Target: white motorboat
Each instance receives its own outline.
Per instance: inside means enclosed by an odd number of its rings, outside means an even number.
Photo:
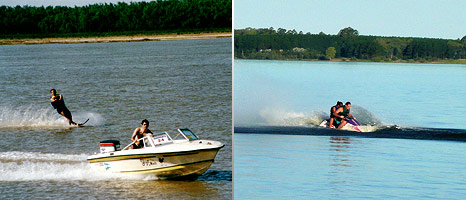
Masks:
[[[88,156],[88,160],[92,168],[102,171],[108,172],[129,173],[152,174],[156,176],[160,179],[185,178],[191,178],[196,177],[204,173],[213,163],[217,153],[224,145],[220,142],[216,141],[199,139],[193,132],[188,129],[178,129],[178,135],[172,139],[169,134],[165,132],[144,137],[140,139],[144,146],[143,148],[135,149],[131,149],[132,143],[120,150],[120,144],[118,140],[105,140],[100,142],[100,153]]]

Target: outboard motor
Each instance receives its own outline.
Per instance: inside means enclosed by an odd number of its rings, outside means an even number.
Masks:
[[[100,153],[104,153],[118,151],[120,150],[120,144],[119,140],[115,140],[109,139],[111,140],[104,140],[100,142]]]

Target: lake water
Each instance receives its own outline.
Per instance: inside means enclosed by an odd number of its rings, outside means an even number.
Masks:
[[[466,196],[466,174],[463,169],[466,164],[464,149],[466,145],[466,121],[461,119],[466,111],[463,101],[466,97],[466,65],[387,63],[377,63],[234,60],[234,124],[235,128],[234,143],[234,199],[439,199],[460,199]],[[374,132],[360,133],[321,128],[317,125],[327,117],[331,106],[335,105],[336,101],[350,101],[353,105],[351,112],[363,125],[374,127]]]
[[[36,198],[71,199],[230,199],[232,195],[232,173],[231,98],[232,78],[231,39],[221,39],[124,43],[20,45],[12,46],[0,46],[0,135],[4,138],[0,142],[0,192],[2,199],[27,199]],[[99,150],[99,141],[106,139],[119,139],[123,145],[128,144],[133,130],[138,127],[144,118],[150,121],[150,129],[154,132],[168,131],[169,134],[174,134],[177,128],[190,128],[201,138],[220,141],[226,145],[217,155],[215,162],[207,172],[194,181],[158,181],[151,177],[99,174],[89,168],[86,157]],[[55,112],[49,102],[51,88],[55,88],[62,95],[76,122],[81,122],[89,118],[88,126],[80,128],[70,128],[65,119]]]
[[[445,141],[370,138],[350,137],[316,136],[258,134],[234,134],[234,195],[235,199],[463,199],[466,195],[466,172],[463,167],[466,165],[465,154],[466,143]]]

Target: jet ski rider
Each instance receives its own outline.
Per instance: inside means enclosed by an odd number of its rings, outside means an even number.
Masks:
[[[357,118],[353,116],[350,113],[351,104],[350,102],[346,102],[345,105],[346,106],[340,107],[336,110],[334,116],[335,114],[335,121],[340,124],[339,125],[337,129],[341,129],[342,127],[346,125],[347,121],[347,119],[345,118],[349,117],[355,119]]]

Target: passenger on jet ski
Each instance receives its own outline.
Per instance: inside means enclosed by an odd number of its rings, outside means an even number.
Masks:
[[[343,103],[339,101],[338,100],[336,105],[331,107],[330,111],[330,115],[329,126],[331,128],[335,128],[334,123],[335,117],[336,119],[335,112],[338,108],[343,107]]]
[[[348,117],[354,119],[356,119],[356,117],[352,116],[350,113],[351,104],[350,102],[346,102],[345,105],[346,106],[340,107],[336,110],[334,114],[335,118],[335,123],[336,121],[338,125],[339,124],[337,129],[341,129],[342,127],[346,125],[348,119],[346,118]]]

